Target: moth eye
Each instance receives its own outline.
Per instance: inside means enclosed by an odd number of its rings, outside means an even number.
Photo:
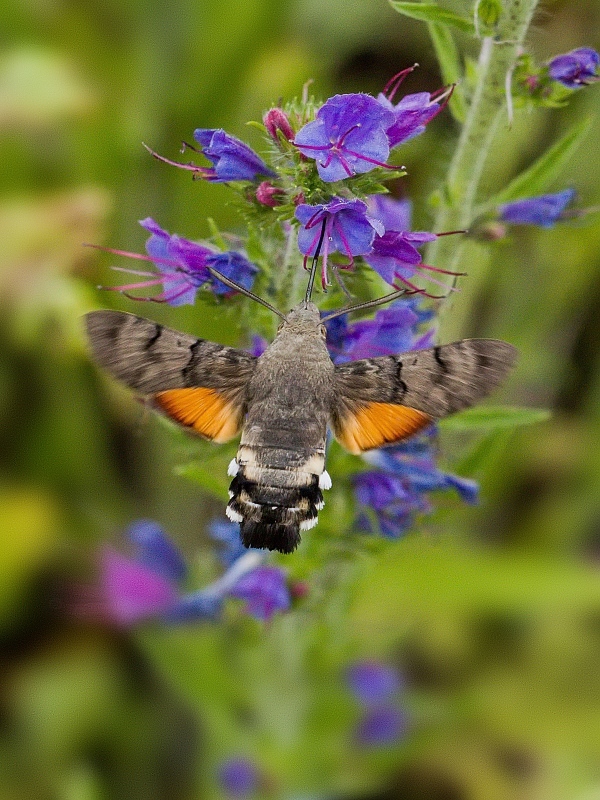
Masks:
[[[325,326],[324,325],[320,325],[320,333],[323,339],[326,339],[327,331]]]

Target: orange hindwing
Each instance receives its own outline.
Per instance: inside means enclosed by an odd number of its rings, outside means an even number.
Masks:
[[[241,408],[237,407],[221,393],[213,389],[195,387],[191,388],[172,389],[160,392],[154,395],[153,399],[156,406],[174,420],[187,427],[191,428],[201,436],[219,443],[225,442],[236,436],[240,429],[242,420]]]
[[[388,403],[373,402],[359,408],[356,412],[348,414],[336,424],[335,434],[338,441],[350,452],[356,454],[371,449],[394,443],[406,438],[417,432],[432,422],[432,418],[427,414],[410,407]]]

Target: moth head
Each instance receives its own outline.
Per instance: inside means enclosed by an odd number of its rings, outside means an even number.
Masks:
[[[317,330],[322,335],[322,328],[320,314],[319,310],[315,304],[303,301],[291,310],[287,315],[279,327],[278,331],[287,331],[296,335],[305,334],[314,335]]]

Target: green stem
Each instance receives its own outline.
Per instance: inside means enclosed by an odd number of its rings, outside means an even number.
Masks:
[[[538,0],[508,0],[504,5],[503,13],[498,26],[497,38],[483,38],[478,64],[477,81],[467,115],[447,175],[442,202],[433,229],[437,232],[467,229],[472,222],[476,197],[483,170],[506,105],[506,76],[510,74],[520,51]],[[426,260],[439,268],[460,273],[466,241],[464,237],[443,237],[433,242],[428,248]],[[450,303],[446,301],[440,311],[447,312]]]
[[[282,268],[282,278],[277,289],[277,307],[285,313],[299,302],[301,298],[300,286],[302,279],[305,274],[302,268],[301,260],[297,244],[297,233],[296,229],[293,225],[289,233],[287,239]]]

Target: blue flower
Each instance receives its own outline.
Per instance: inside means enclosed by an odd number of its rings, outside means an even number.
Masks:
[[[187,568],[181,552],[167,536],[159,524],[151,520],[138,520],[130,525],[126,533],[126,537],[135,546],[137,562],[145,567],[172,582],[178,582],[183,580],[187,573]]]
[[[228,252],[219,253],[212,255],[208,260],[208,264],[227,278],[229,278],[239,284],[246,289],[250,289],[253,285],[255,276],[259,268],[240,253],[235,251],[226,251]],[[227,286],[216,278],[212,278],[212,290],[215,294],[229,296],[235,293],[231,288]]]
[[[421,321],[415,305],[411,301],[398,300],[386,308],[378,311],[373,319],[348,324],[346,317],[337,317],[326,324],[328,332],[327,343],[332,358],[336,364],[366,358],[400,353],[411,349],[414,341],[413,328]]]
[[[364,747],[382,747],[392,745],[398,742],[407,731],[407,716],[403,710],[394,706],[384,706],[369,710],[364,714],[359,722],[355,731],[355,739],[358,744]]]
[[[335,363],[342,363],[350,360],[396,354],[420,347],[429,346],[429,341],[416,338],[416,331],[419,326],[433,317],[433,312],[422,308],[415,299],[401,299],[378,311],[373,319],[348,324],[347,317],[337,317],[326,323],[327,331],[327,344],[331,356]]]
[[[457,275],[424,263],[418,248],[436,239],[438,235],[428,232],[410,232],[411,207],[409,201],[399,201],[384,195],[376,195],[369,198],[368,205],[370,214],[384,226],[384,232],[374,238],[372,250],[364,256],[366,262],[389,284],[395,288],[401,288],[400,284],[407,286],[410,291],[432,296],[412,283],[412,278],[421,271]],[[426,280],[444,286],[430,275],[426,275]]]
[[[366,513],[358,516],[357,523],[358,527],[369,532],[378,533],[387,538],[398,538],[412,527],[416,513],[429,511],[430,507],[424,496],[412,489],[408,481],[399,475],[370,471],[357,474],[353,480],[356,498],[359,504],[374,511],[377,519],[378,530],[374,530],[369,517]]]
[[[568,53],[555,56],[548,64],[548,73],[551,79],[559,82],[570,89],[576,89],[586,85],[592,81],[598,80],[598,67],[600,63],[600,55],[591,48],[583,47],[572,50]]]
[[[552,227],[557,221],[563,217],[565,209],[574,198],[577,193],[572,189],[566,189],[560,192],[524,199],[500,205],[498,209],[500,219],[507,223],[536,225],[546,228]]]
[[[221,129],[195,129],[193,138],[200,144],[203,155],[213,164],[213,168],[202,168],[196,167],[196,171],[206,179],[213,182],[245,181],[256,181],[260,176],[271,177],[276,177],[276,173],[271,170],[250,147],[240,140]]]
[[[395,105],[384,94],[380,94],[377,99],[383,107],[393,111],[395,119],[392,125],[387,128],[386,132],[391,149],[419,135],[424,132],[427,124],[441,111],[444,106],[435,96],[427,92],[422,92],[414,94],[407,95]]]
[[[401,200],[396,199],[388,194],[376,194],[368,197],[367,201],[368,211],[373,218],[379,220],[385,230],[402,231],[408,231],[411,227],[412,205],[410,201],[405,199]]]
[[[434,428],[430,428],[427,432],[406,442],[366,453],[363,458],[378,470],[359,473],[353,480],[357,500],[364,510],[359,516],[358,525],[366,531],[377,532],[388,538],[398,538],[413,525],[416,514],[429,512],[431,508],[427,495],[430,491],[454,489],[465,503],[477,503],[478,487],[476,482],[446,473],[437,467],[433,451]],[[374,510],[379,530],[374,530],[367,508]]]
[[[396,669],[376,661],[359,661],[350,665],[346,671],[346,683],[356,699],[364,708],[354,731],[354,738],[357,744],[364,747],[378,747],[395,744],[406,731],[407,725],[406,714],[399,704],[399,693],[403,687],[401,677]]]
[[[221,538],[228,546],[228,554],[223,558],[227,569],[221,577],[202,589],[189,593],[181,591],[180,586],[187,576],[186,565],[179,551],[155,522],[148,520],[135,522],[125,534],[136,550],[132,559],[106,547],[100,556],[100,581],[101,603],[105,615],[116,624],[128,626],[150,619],[160,618],[167,622],[176,623],[204,620],[213,620],[218,617],[225,599],[229,597],[241,597],[247,601],[245,612],[261,620],[270,619],[273,613],[289,609],[290,597],[283,571],[275,568],[261,567],[264,553],[254,550],[236,548],[230,540],[229,532],[221,532]],[[239,544],[239,531],[235,531]]]
[[[369,216],[367,206],[363,201],[356,199],[346,200],[335,196],[326,204],[311,205],[301,204],[296,208],[295,215],[302,225],[298,235],[298,245],[301,253],[307,258],[315,253],[323,231],[323,222],[325,227],[321,250],[322,264],[322,284],[324,288],[329,284],[327,270],[329,254],[337,251],[347,256],[351,260],[347,267],[352,265],[354,256],[362,255],[370,251],[376,231],[384,232],[381,223]]]
[[[275,613],[288,610],[290,606],[290,594],[283,570],[276,567],[260,566],[247,573],[237,581],[230,593],[232,596],[246,601],[246,611],[255,618],[262,621],[269,621]]]
[[[240,557],[249,552],[259,553],[262,551],[252,548],[247,548],[242,544],[240,536],[240,528],[239,524],[224,518],[216,518],[211,521],[208,526],[208,530],[212,539],[220,545],[218,555],[222,564],[227,568],[233,565]]]
[[[346,94],[332,96],[318,111],[315,120],[306,124],[296,135],[294,143],[304,156],[315,159],[319,175],[325,182],[334,182],[372,170],[374,166],[385,166],[390,152],[390,146],[386,131],[395,121],[394,112],[384,107],[379,101],[367,94]]]
[[[401,680],[398,671],[394,668],[371,659],[370,661],[360,661],[352,663],[346,671],[346,682],[356,698],[362,703],[367,706],[379,705],[390,700],[397,694],[401,687]]]
[[[194,303],[198,289],[205,284],[209,285],[214,293],[230,295],[234,292],[220,281],[212,277],[208,267],[212,267],[246,288],[251,288],[258,268],[239,252],[234,251],[218,252],[209,247],[169,233],[161,228],[153,219],[147,218],[139,223],[152,233],[146,243],[148,257],[122,251],[110,250],[112,252],[134,258],[153,261],[156,272],[139,271],[126,268],[115,267],[116,270],[146,277],[144,281],[112,287],[116,291],[122,291],[128,296],[130,291],[162,285],[163,289],[161,293],[152,297],[132,297],[137,300],[152,300],[156,302],[164,302],[174,306]]]
[[[218,771],[218,779],[221,787],[228,796],[235,798],[246,798],[253,794],[258,788],[260,776],[258,769],[253,762],[245,758],[238,757],[228,759],[221,764]]]

